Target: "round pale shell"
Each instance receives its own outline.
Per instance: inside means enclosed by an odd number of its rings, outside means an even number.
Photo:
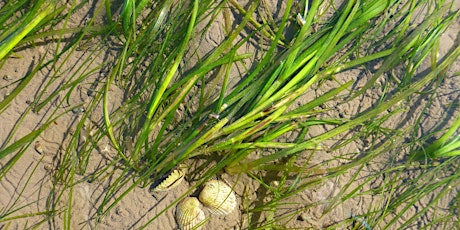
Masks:
[[[204,222],[206,218],[204,212],[201,208],[201,205],[198,199],[194,197],[187,197],[176,206],[176,210],[175,215],[178,225],[181,230],[192,230],[192,229],[196,230],[201,229]]]
[[[210,212],[217,215],[225,215],[229,214],[234,210],[237,205],[237,202],[235,194],[231,188],[225,183],[221,181],[216,180],[212,180],[205,183],[203,190],[199,193],[199,199],[205,206],[209,208]]]
[[[166,191],[178,186],[182,181],[183,180],[185,175],[184,171],[180,168],[173,170],[167,177],[158,181],[156,186],[151,190],[154,192],[159,192]]]

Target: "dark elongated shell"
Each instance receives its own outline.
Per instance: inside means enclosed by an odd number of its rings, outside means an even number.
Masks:
[[[201,205],[198,199],[194,197],[187,197],[176,206],[176,210],[175,215],[178,225],[181,230],[192,230],[192,229],[196,230],[201,229],[204,222],[206,218],[204,212],[201,208]]]
[[[237,204],[236,196],[233,190],[227,184],[222,181],[214,180],[206,182],[202,190],[199,195],[199,199],[205,207],[206,206],[213,214],[220,215],[228,215],[236,208]]]
[[[161,178],[154,183],[151,190],[153,192],[158,192],[167,191],[177,186],[183,181],[185,174],[181,167],[178,168],[173,170],[165,177]]]

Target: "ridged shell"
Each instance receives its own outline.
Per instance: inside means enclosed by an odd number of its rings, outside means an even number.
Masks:
[[[180,168],[174,170],[165,178],[163,178],[159,180],[153,185],[153,189],[151,191],[155,192],[159,192],[166,191],[178,186],[183,180],[185,175],[184,171]]]
[[[201,208],[201,205],[198,199],[194,197],[187,197],[176,206],[176,210],[175,215],[178,225],[181,230],[192,230],[192,229],[196,230],[201,229],[204,222],[206,218],[204,212]]]
[[[214,180],[206,182],[202,190],[199,195],[199,199],[205,206],[209,208],[210,212],[217,215],[225,215],[229,214],[234,210],[237,205],[237,202],[235,194],[231,188],[227,184],[222,181]]]

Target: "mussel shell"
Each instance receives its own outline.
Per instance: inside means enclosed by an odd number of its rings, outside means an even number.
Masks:
[[[211,213],[218,215],[228,215],[236,208],[237,204],[236,196],[233,190],[227,184],[222,181],[212,180],[205,183],[203,188],[199,195],[199,199],[203,204],[205,206],[209,209]]]
[[[182,230],[192,230],[192,229],[196,230],[201,229],[203,225],[206,218],[204,212],[201,208],[201,205],[198,199],[194,197],[188,197],[177,204],[176,208],[175,216],[179,227]]]
[[[178,186],[183,180],[185,175],[184,171],[179,166],[179,168],[172,170],[172,171],[153,183],[151,187],[151,191],[154,192],[158,192],[167,191]]]

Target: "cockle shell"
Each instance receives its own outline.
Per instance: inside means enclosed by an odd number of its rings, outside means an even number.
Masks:
[[[198,199],[194,197],[187,197],[176,206],[176,210],[175,215],[178,225],[181,230],[192,230],[192,229],[196,230],[201,229],[203,225],[206,218],[204,212],[201,208],[201,205]]]
[[[199,199],[213,214],[220,215],[225,215],[230,214],[234,210],[237,205],[236,197],[234,192],[227,184],[222,181],[212,180],[205,183],[203,188],[199,195]]]
[[[156,192],[159,192],[166,191],[178,186],[183,180],[185,175],[185,174],[181,167],[178,167],[180,168],[174,170],[167,175],[166,177],[162,178],[160,178],[152,187],[154,188],[150,191]]]

